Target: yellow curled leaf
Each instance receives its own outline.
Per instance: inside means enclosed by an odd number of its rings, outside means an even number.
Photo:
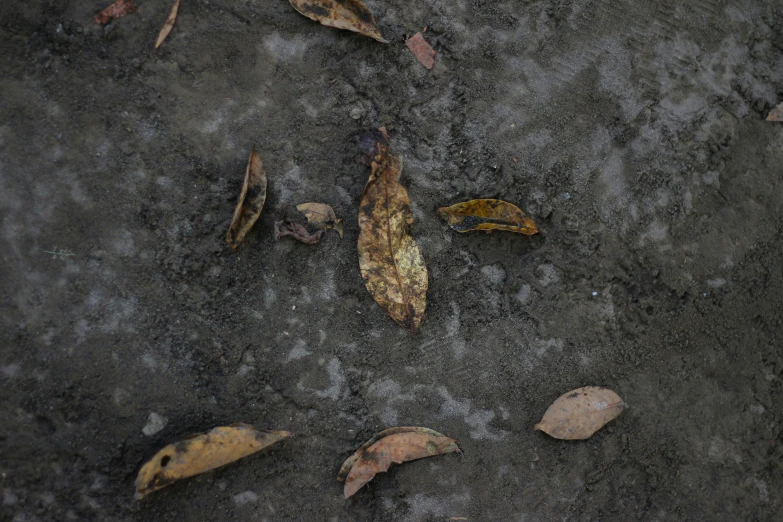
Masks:
[[[534,429],[543,431],[553,437],[559,439],[574,440],[587,439],[602,427],[620,414],[626,405],[616,393],[608,389],[597,387],[589,386],[576,389],[561,396],[548,408],[540,423],[536,424]]]
[[[360,0],[289,0],[292,6],[301,14],[326,26],[353,31],[372,38],[383,43],[387,43],[376,26],[376,22],[372,13]]]
[[[426,295],[428,284],[428,275],[424,259],[416,242],[408,233],[408,227],[413,221],[410,199],[404,187],[398,183],[401,171],[401,161],[385,147],[379,145],[379,153],[372,165],[372,170],[363,194],[359,211],[359,237],[357,246],[361,273],[367,289],[375,300],[398,324],[408,327],[412,334],[420,324],[426,307]]]
[[[267,177],[260,157],[253,147],[247,164],[243,186],[226,239],[227,243],[232,249],[236,250],[246,234],[259,217],[265,201],[267,188]]]
[[[531,235],[538,233],[538,228],[534,221],[515,205],[501,200],[493,199],[477,199],[438,209],[439,213],[447,222],[451,228],[459,232],[466,232],[476,230],[488,231],[495,230],[501,230]]]
[[[136,499],[140,499],[152,492],[167,486],[179,480],[199,474],[225,465],[252,454],[293,434],[285,431],[264,432],[257,430],[246,424],[236,424],[229,426],[217,427],[205,433],[191,435],[176,443],[165,447],[143,465],[138,474],[136,482]]]

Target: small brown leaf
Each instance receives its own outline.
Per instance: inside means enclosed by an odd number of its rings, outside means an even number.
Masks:
[[[459,232],[464,232],[476,230],[502,230],[531,235],[538,233],[538,228],[531,218],[513,204],[498,199],[477,199],[438,209],[439,213],[448,223],[451,228]]]
[[[230,426],[217,427],[205,433],[191,435],[176,443],[165,447],[143,465],[138,474],[136,482],[136,499],[140,499],[152,492],[167,486],[179,480],[199,474],[225,465],[252,454],[293,434],[285,431],[262,432],[246,424],[235,424]]]
[[[361,274],[368,291],[379,305],[384,308],[397,323],[410,329],[412,334],[420,324],[426,307],[426,295],[428,284],[428,277],[426,265],[417,243],[408,233],[408,227],[413,221],[410,199],[404,187],[398,183],[401,172],[401,163],[399,158],[389,152],[387,147],[377,144],[380,151],[372,165],[372,170],[362,196],[359,212],[359,224],[360,232],[357,244]]]
[[[345,498],[349,498],[374,477],[378,473],[387,471],[393,462],[399,464],[426,457],[460,451],[454,440],[428,428],[418,427],[395,427],[376,434],[372,439],[363,445],[344,462],[337,477],[338,481],[345,482],[344,491]]]
[[[418,61],[428,69],[432,69],[434,65],[434,59],[436,52],[424,38],[422,33],[418,32],[406,41],[406,45],[414,55]]]
[[[323,228],[327,230],[332,229],[337,231],[341,238],[343,237],[343,225],[342,220],[337,218],[332,208],[328,205],[321,203],[311,203],[302,203],[296,207],[300,212],[304,213],[308,223],[312,224],[319,228]]]
[[[359,0],[289,0],[292,6],[301,14],[324,25],[356,32],[374,39],[383,43],[387,43],[377,28],[375,19],[370,10]]]
[[[226,239],[227,243],[232,249],[236,250],[246,234],[257,220],[263,208],[266,196],[267,184],[267,177],[259,155],[253,148],[247,164],[244,182],[239,199]]]
[[[288,219],[283,219],[285,220],[275,222],[275,239],[278,240],[285,236],[291,236],[301,242],[307,244],[317,244],[327,229],[320,229],[312,234],[302,225]]]
[[[772,109],[767,116],[766,121],[775,122],[783,122],[783,102]]]
[[[618,395],[611,390],[598,387],[589,386],[576,389],[561,396],[548,408],[540,423],[535,425],[535,430],[541,430],[553,437],[559,439],[572,440],[587,439],[602,427],[620,414],[626,405]]]
[[[111,20],[123,17],[136,11],[137,6],[134,0],[115,0],[112,4],[102,10],[95,13],[94,18],[96,22],[102,25],[108,24]]]
[[[180,0],[175,0],[170,12],[161,29],[155,44],[156,49],[160,46],[167,37],[173,28],[177,18],[179,5],[180,5]]]

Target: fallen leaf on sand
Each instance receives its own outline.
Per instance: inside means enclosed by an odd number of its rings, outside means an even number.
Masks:
[[[572,440],[587,439],[602,427],[620,414],[626,405],[618,395],[612,391],[604,388],[589,386],[570,391],[559,398],[547,409],[540,423],[535,425],[535,430],[540,430],[558,439]]]
[[[418,32],[406,41],[406,45],[414,55],[420,63],[428,69],[432,69],[434,65],[434,59],[436,52],[424,38],[422,33]]]
[[[502,230],[531,235],[538,233],[538,228],[531,218],[513,204],[498,199],[477,199],[438,209],[440,214],[448,223],[451,228],[459,232],[464,232],[476,230]]]
[[[178,9],[180,4],[180,0],[175,0],[170,12],[163,26],[160,31],[157,39],[155,45],[156,50],[160,46],[167,37],[171,31],[176,21],[178,13]]]
[[[276,221],[274,225],[275,229],[275,239],[278,240],[285,236],[291,236],[301,242],[308,244],[317,244],[327,229],[322,228],[311,234],[304,226],[289,219],[285,219],[281,221]]]
[[[343,237],[343,225],[342,220],[337,218],[332,208],[327,204],[310,202],[301,204],[296,207],[300,212],[304,213],[308,223],[312,224],[319,228],[323,228],[327,230],[332,229],[337,231],[341,238]]]
[[[454,440],[428,428],[418,427],[395,427],[376,434],[373,438],[363,445],[344,462],[338,474],[338,481],[345,482],[344,491],[345,498],[349,498],[372,479],[376,474],[387,471],[393,462],[399,464],[426,457],[460,451]]]
[[[161,450],[140,469],[136,482],[136,499],[140,499],[152,492],[167,486],[179,480],[217,468],[252,454],[293,434],[285,431],[266,432],[257,430],[246,424],[236,424],[229,426],[217,427],[205,433],[191,435],[176,443],[167,446]]]
[[[401,159],[390,153],[388,147],[378,144],[378,151],[360,203],[359,220],[360,233],[357,246],[361,273],[367,289],[378,304],[399,324],[410,328],[412,334],[420,324],[426,307],[426,295],[428,284],[427,268],[417,243],[408,233],[408,227],[413,221],[410,199],[404,187],[398,183],[401,172]]]
[[[260,157],[254,148],[251,153],[247,164],[244,182],[239,199],[226,239],[227,243],[232,249],[236,250],[246,234],[257,220],[265,202],[267,186],[267,177]]]
[[[387,43],[377,28],[373,13],[359,0],[289,0],[292,6],[301,14],[326,26],[353,31],[372,38],[383,43]]]
[[[765,121],[778,122],[783,121],[783,103],[780,103],[770,111]]]
[[[95,13],[94,18],[96,22],[102,25],[108,24],[111,20],[123,17],[136,11],[137,7],[134,0],[115,0],[115,2],[102,10]]]

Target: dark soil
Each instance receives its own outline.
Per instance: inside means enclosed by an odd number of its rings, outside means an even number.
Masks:
[[[319,25],[299,15],[285,0],[183,0],[176,27],[158,52],[152,47],[171,0],[138,0],[138,11],[103,28],[91,16],[109,0],[7,0],[0,5],[0,321],[0,520],[93,520],[443,521],[636,520],[779,520],[783,509],[783,213],[783,126],[763,119],[783,97],[783,4],[774,0],[659,0],[429,1],[367,0],[389,44]],[[404,165],[402,182],[411,194],[416,221],[412,228],[430,269],[429,309],[415,336],[393,323],[367,292],[359,273],[356,248],[358,203],[369,171],[358,158],[357,133],[385,124]],[[140,465],[168,442],[235,421],[298,434],[266,451],[134,501],[133,484]],[[375,433],[396,424],[428,426],[456,439],[464,452],[394,467],[346,502],[335,476],[344,458]],[[621,416],[586,442],[558,441],[532,429],[550,403],[564,392],[585,385],[609,386],[630,405]],[[543,230],[541,235],[454,233],[436,214],[437,207],[479,197],[501,197],[527,210]],[[270,190],[263,214],[236,254],[224,242],[253,144],[265,162]],[[329,203],[345,221],[345,239],[330,232],[316,247],[273,238],[273,223],[307,200]],[[438,54],[431,72],[417,62],[402,41],[422,28]],[[151,412],[169,421],[158,432]]]

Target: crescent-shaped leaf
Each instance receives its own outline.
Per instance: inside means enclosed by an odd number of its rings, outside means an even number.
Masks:
[[[156,49],[160,46],[167,37],[171,31],[176,21],[180,4],[180,0],[175,0],[170,12],[161,29],[155,44]]]
[[[247,164],[243,186],[226,239],[227,243],[232,249],[236,250],[246,234],[259,217],[265,201],[267,188],[267,177],[260,157],[253,147]]]
[[[374,39],[383,43],[387,43],[376,26],[376,22],[372,13],[360,0],[289,0],[292,6],[301,14],[324,25],[356,32]]]
[[[477,199],[438,209],[439,213],[447,222],[451,228],[459,232],[466,232],[476,230],[490,231],[495,230],[501,230],[531,235],[538,233],[538,228],[534,221],[515,205],[501,200],[493,199]]]
[[[426,307],[426,295],[428,284],[427,268],[417,243],[408,233],[408,227],[413,221],[410,199],[404,187],[398,183],[401,171],[400,159],[389,152],[387,147],[379,145],[379,153],[372,165],[372,170],[363,194],[359,211],[359,236],[357,244],[361,274],[368,291],[379,305],[400,325],[408,327],[412,334],[420,324]]]
[[[370,481],[378,473],[387,471],[393,462],[399,464],[431,456],[460,451],[455,441],[431,429],[420,427],[398,427],[389,429],[377,434],[347,459],[341,468],[337,478],[340,482],[345,482],[344,491],[345,498],[349,498]]]
[[[547,410],[540,423],[536,424],[535,430],[540,430],[557,439],[574,440],[587,439],[606,424],[618,416],[626,405],[616,393],[608,389],[598,387],[588,386],[571,391],[558,398]]]
[[[293,434],[285,431],[264,432],[257,430],[246,424],[235,424],[230,426],[217,427],[205,433],[191,435],[176,443],[165,447],[143,465],[138,474],[136,482],[136,499],[140,499],[152,492],[167,486],[179,480],[199,474],[225,465],[252,454]]]

